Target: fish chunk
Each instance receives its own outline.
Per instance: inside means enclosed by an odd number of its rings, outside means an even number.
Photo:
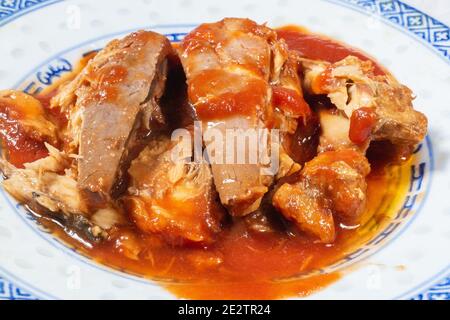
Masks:
[[[88,206],[77,186],[77,182],[71,173],[70,169],[72,160],[66,154],[47,144],[49,152],[49,156],[31,163],[24,164],[25,169],[19,169],[10,164],[6,160],[0,159],[0,169],[7,179],[2,182],[3,188],[20,202],[29,204],[35,202],[53,212],[62,212],[68,214],[73,214],[88,215],[89,211]]]
[[[275,31],[263,25],[259,25],[249,19],[227,18],[218,22],[201,25],[186,36],[180,47],[180,57],[187,77],[189,101],[194,106],[198,119],[202,121],[205,129],[218,131],[225,137],[227,131],[239,129],[244,131],[251,129],[279,128],[287,132],[295,132],[298,118],[304,115],[309,109],[303,99],[297,72],[297,64],[294,54],[290,53],[284,41],[278,39]],[[244,216],[257,209],[274,178],[263,170],[267,165],[260,161],[237,163],[226,162],[226,157],[211,164],[214,182],[222,203],[233,216]],[[239,152],[250,159],[251,155],[261,153],[270,154],[270,150],[264,140],[254,143],[249,143]],[[206,149],[210,157],[213,153],[206,142]],[[224,141],[229,145],[235,142]]]
[[[217,195],[213,187],[212,175],[209,166],[205,163],[201,164],[172,160],[171,156],[174,145],[168,138],[162,137],[152,141],[133,162],[129,170],[131,182],[125,202],[133,220],[140,229],[146,232],[160,235],[169,242],[176,245],[186,243],[208,244],[214,241],[216,235],[221,229],[221,222],[224,216],[224,212],[217,200]]]
[[[304,88],[310,94],[317,95],[326,94],[339,112],[331,114],[326,112],[322,113],[321,122],[323,129],[332,131],[336,124],[343,130],[348,130],[347,139],[324,139],[328,145],[321,144],[321,148],[327,150],[333,149],[333,140],[335,148],[340,148],[339,144],[346,148],[352,143],[364,152],[372,141],[389,141],[393,144],[408,148],[411,154],[416,144],[423,140],[427,131],[427,118],[421,113],[415,110],[412,104],[413,96],[411,90],[397,81],[391,75],[375,76],[373,70],[373,64],[369,61],[363,61],[353,56],[348,57],[335,63],[314,60],[302,59],[302,63],[304,70]]]
[[[370,173],[370,166],[367,160],[360,152],[349,149],[342,150],[323,152],[307,163],[299,173],[288,182],[281,185],[276,191],[272,200],[273,204],[287,219],[291,221],[301,230],[317,238],[324,243],[332,243],[335,238],[335,217],[348,224],[357,225],[365,207],[367,186],[365,178]]]
[[[168,56],[174,53],[169,40],[160,34],[147,31],[137,31],[120,40],[113,40],[95,56],[75,79],[66,85],[52,101],[52,106],[71,115],[67,131],[70,152],[78,154],[78,188],[107,198],[120,190],[121,182],[131,160],[133,149],[138,147],[146,134],[165,122],[158,104],[164,90],[168,66]]]

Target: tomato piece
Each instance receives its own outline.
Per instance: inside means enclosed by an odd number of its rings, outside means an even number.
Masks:
[[[272,98],[272,102],[274,106],[280,109],[293,116],[300,117],[306,117],[310,115],[311,111],[309,106],[306,102],[301,95],[294,90],[278,86],[271,87],[273,93]]]
[[[10,163],[19,168],[23,168],[24,163],[32,162],[48,155],[48,152],[43,141],[38,141],[25,132],[19,121],[21,115],[12,107],[4,103],[0,103],[0,138],[1,146],[5,149],[7,158]]]
[[[375,124],[376,124],[377,118],[376,114],[373,108],[363,107],[353,111],[350,121],[349,137],[351,141],[357,144],[361,144],[365,142],[369,137]]]

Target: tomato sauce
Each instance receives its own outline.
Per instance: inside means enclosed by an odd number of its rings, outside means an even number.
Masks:
[[[349,137],[351,141],[357,144],[361,144],[367,141],[371,133],[373,128],[376,123],[377,118],[375,112],[372,108],[363,107],[353,111],[350,120],[350,124]]]
[[[226,226],[215,243],[207,248],[197,247],[181,247],[171,246],[158,237],[143,233],[130,224],[116,229],[109,240],[98,243],[91,243],[92,247],[85,246],[74,238],[69,237],[66,232],[47,220],[39,221],[51,229],[80,253],[92,258],[97,262],[128,273],[145,277],[158,282],[179,297],[195,299],[272,299],[307,296],[341,278],[341,272],[318,274],[316,272],[337,261],[357,248],[385,226],[392,216],[390,209],[398,204],[397,195],[406,191],[408,171],[380,167],[379,171],[374,169],[368,178],[368,203],[361,228],[347,229],[338,223],[336,241],[330,245],[324,245],[300,234],[290,235],[280,231],[261,234],[250,231],[242,220]]]
[[[272,97],[273,105],[275,105],[286,112],[288,114],[299,117],[306,117],[310,115],[310,109],[308,105],[300,94],[291,89],[286,88],[279,86],[272,86],[272,92],[273,96]]]
[[[327,37],[309,32],[304,28],[296,26],[286,26],[277,30],[278,36],[286,41],[289,47],[289,49],[298,51],[302,56],[310,59],[327,61],[333,63],[343,59],[350,55],[355,56],[365,61],[368,60],[374,62],[374,71],[376,75],[382,75],[386,73],[385,68],[378,63],[372,58],[360,50]]]
[[[12,106],[6,102],[0,102],[0,127],[1,145],[7,150],[6,155],[9,162],[18,167],[23,167],[24,163],[32,162],[46,156],[48,153],[43,141],[32,137],[29,132],[27,132],[21,124],[20,121],[23,116]]]
[[[44,141],[35,139],[22,128],[19,123],[20,115],[11,114],[13,107],[0,103],[0,139],[1,145],[5,151],[4,154],[10,163],[19,168],[23,168],[24,164],[38,160],[47,156],[49,152],[45,146]],[[57,94],[59,86],[65,82],[73,79],[88,63],[97,53],[95,50],[84,54],[72,72],[66,75],[59,80],[43,90],[42,92],[34,96],[40,103],[45,111],[47,118],[59,128],[63,128],[67,125],[69,115],[62,112],[57,108],[51,108],[50,104],[52,98]]]
[[[195,104],[197,114],[201,120],[206,121],[236,116],[236,115],[257,117],[257,106],[264,104],[264,98],[267,94],[267,85],[263,80],[257,79],[248,79],[244,80],[238,75],[234,75],[228,74],[219,70],[205,70],[191,80],[188,92],[190,100]],[[236,93],[229,90],[231,84],[243,82],[241,88]],[[212,90],[217,93],[211,98],[205,98]]]
[[[297,296],[305,296],[328,285],[341,277],[340,272],[326,273],[317,273],[354,250],[381,230],[390,219],[401,198],[408,186],[408,167],[388,167],[377,165],[368,176],[368,202],[360,228],[353,228],[337,223],[337,240],[332,244],[326,245],[319,243],[301,234],[292,234],[282,231],[259,233],[250,230],[244,220],[238,220],[231,224],[227,224],[215,243],[207,248],[201,247],[181,247],[171,246],[156,236],[141,232],[131,222],[112,231],[110,239],[98,243],[79,242],[76,237],[71,237],[52,220],[43,216],[38,221],[53,230],[56,235],[64,240],[80,253],[89,257],[96,261],[121,271],[155,280],[179,297],[199,299],[270,299]],[[306,33],[300,29],[284,28],[279,31],[279,35],[286,40],[291,49],[298,50],[306,57],[314,59],[323,59],[333,62],[352,54],[365,59],[370,59],[357,50],[318,35]],[[20,149],[25,155],[34,152],[33,148],[20,145]],[[303,105],[289,103],[289,107],[296,106],[298,112],[306,112]],[[285,93],[281,93],[275,98],[285,102]],[[377,66],[378,72],[383,72],[381,67]]]
[[[57,94],[57,91],[58,90],[54,89],[47,92],[36,95],[35,98],[40,101],[41,104],[45,110],[47,115],[51,120],[52,122],[56,124],[58,128],[62,128],[66,126],[68,122],[69,115],[61,112],[62,111],[57,108],[51,108],[50,103],[51,99]]]
[[[90,88],[88,97],[86,99],[85,103],[88,104],[91,102],[97,102],[112,101],[117,99],[118,93],[118,89],[117,85],[124,81],[126,79],[128,72],[126,68],[119,65],[115,65],[111,66],[102,67],[98,69],[91,69],[87,74],[87,78],[91,83],[91,87],[94,83],[97,85]]]

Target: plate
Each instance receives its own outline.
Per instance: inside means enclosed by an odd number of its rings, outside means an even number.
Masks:
[[[345,275],[338,281],[306,297],[313,299],[450,299],[450,228],[450,198],[447,194],[450,187],[450,132],[446,129],[450,116],[447,105],[450,100],[450,28],[418,10],[399,1],[373,0],[267,1],[263,7],[258,1],[199,2],[187,0],[167,0],[163,2],[154,0],[130,1],[36,0],[5,0],[0,3],[0,22],[3,44],[0,49],[0,88],[17,88],[30,93],[37,93],[71,70],[82,53],[101,48],[108,41],[138,29],[150,29],[164,34],[175,43],[201,22],[214,21],[228,16],[247,17],[273,27],[289,24],[299,24],[365,50],[387,67],[403,83],[407,85],[416,93],[415,108],[425,113],[429,120],[429,134],[424,142],[417,147],[412,163],[407,169],[410,185],[406,193],[397,206],[392,221],[370,241],[335,264],[317,272],[340,271]],[[173,295],[154,282],[100,265],[88,258],[80,255],[37,225],[22,207],[1,190],[0,195],[0,299],[173,299]]]

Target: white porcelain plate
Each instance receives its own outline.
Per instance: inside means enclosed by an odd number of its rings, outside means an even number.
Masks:
[[[173,41],[178,41],[197,24],[221,19],[228,16],[247,17],[274,27],[289,24],[299,24],[365,50],[384,64],[403,83],[409,86],[417,95],[414,106],[429,118],[429,136],[417,149],[410,170],[410,187],[390,224],[368,243],[326,270],[348,270],[341,280],[313,294],[308,298],[327,299],[337,298],[344,299],[450,299],[450,168],[449,164],[450,146],[450,30],[447,26],[398,0],[329,0],[313,1],[283,0],[275,1],[241,0],[213,1],[171,0],[107,1],[67,0],[1,0],[0,8],[0,88],[18,88],[34,94],[70,70],[82,53],[102,47],[107,41],[138,29],[149,29],[165,34]],[[175,297],[151,281],[109,269],[83,257],[37,226],[20,206],[0,189],[0,299],[104,299],[108,298],[169,299]]]

